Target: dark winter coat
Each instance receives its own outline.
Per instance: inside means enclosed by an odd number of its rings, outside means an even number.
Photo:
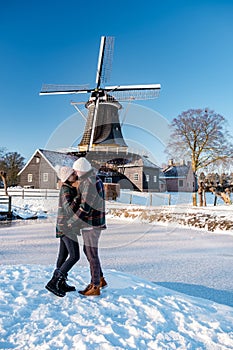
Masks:
[[[68,222],[72,227],[76,224],[81,226],[82,228],[91,227],[97,227],[102,229],[106,229],[105,212],[105,198],[104,187],[102,182],[100,178],[95,174],[93,170],[91,170],[79,178],[78,196],[80,196],[80,204],[78,210],[72,216],[68,221]]]
[[[77,235],[80,235],[80,228],[76,226],[78,225],[73,225],[72,229],[68,227],[67,222],[73,215],[78,209],[80,201],[80,197],[78,195],[77,189],[67,182],[66,182],[62,184],[59,195],[59,199],[57,217],[56,233],[56,237],[61,237],[64,235],[72,239],[77,241]]]

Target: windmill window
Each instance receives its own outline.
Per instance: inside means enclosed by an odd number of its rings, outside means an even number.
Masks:
[[[183,180],[179,180],[179,187],[183,187],[184,183],[183,185]]]
[[[110,177],[106,177],[105,179],[105,183],[112,183],[112,178]]]
[[[154,179],[155,184],[157,181],[157,176],[156,175],[153,177]]]
[[[39,157],[35,157],[36,163],[39,163],[40,162],[40,158]]]
[[[136,173],[134,175],[134,181],[138,181],[139,179],[139,175],[140,174]]]
[[[28,177],[28,182],[32,182],[33,178],[33,175],[32,174],[28,174],[27,179]]]
[[[147,173],[146,178],[146,182],[149,182],[150,178],[150,177]]]
[[[43,173],[43,182],[48,182],[48,173]]]

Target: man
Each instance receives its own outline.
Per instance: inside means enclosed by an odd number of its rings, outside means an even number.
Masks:
[[[107,284],[104,278],[98,252],[98,244],[101,233],[101,230],[106,229],[105,214],[105,206],[104,187],[100,178],[95,174],[94,170],[89,162],[86,158],[82,157],[74,162],[73,167],[79,179],[78,198],[80,204],[78,209],[68,221],[68,227],[72,228],[73,225],[77,225],[82,228],[83,244],[84,242],[83,250],[86,256],[90,266],[91,282],[85,289],[78,292],[81,294],[87,296],[93,296],[100,295],[100,289],[106,287]]]

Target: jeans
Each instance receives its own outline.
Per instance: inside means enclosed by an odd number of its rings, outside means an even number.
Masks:
[[[98,254],[98,244],[101,232],[101,230],[96,228],[92,228],[87,230],[83,229],[82,232],[84,246],[83,247],[84,254],[85,254],[89,263],[90,267],[91,279],[91,283],[92,283],[97,286],[100,284],[100,277],[103,277],[103,274],[100,261]]]
[[[66,277],[68,273],[68,272],[80,258],[79,243],[70,239],[70,238],[64,236],[60,238],[60,244],[58,256],[57,261],[57,267]]]

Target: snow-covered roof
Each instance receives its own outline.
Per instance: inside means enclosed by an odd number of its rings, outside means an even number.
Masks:
[[[151,161],[146,157],[144,156],[142,156],[137,159],[129,163],[124,165],[125,166],[118,166],[121,167],[127,168],[131,167],[135,167],[136,166],[140,167],[144,166],[142,167],[154,168],[158,169],[160,167],[158,166]]]
[[[169,167],[164,170],[163,169],[163,173],[166,178],[170,177],[174,178],[181,177],[187,177],[189,169],[189,166],[185,165],[174,165]]]
[[[51,166],[55,168],[56,165],[67,166],[72,167],[74,162],[77,158],[77,156],[69,155],[68,155],[65,153],[54,151],[47,150],[43,150],[39,149],[40,153],[48,160],[51,165]]]

